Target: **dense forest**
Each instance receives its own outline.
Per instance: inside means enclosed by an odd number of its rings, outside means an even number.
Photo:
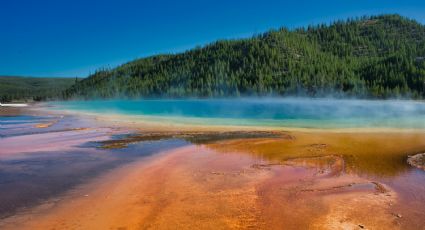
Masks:
[[[79,79],[67,78],[44,78],[26,77],[22,77],[0,76],[0,102],[23,101],[36,101],[52,99],[58,99],[62,92],[73,85]]]
[[[62,96],[66,99],[74,98],[149,97],[206,97],[280,95],[323,96],[328,95],[350,97],[379,98],[400,97],[425,98],[425,26],[417,22],[398,15],[381,15],[337,21],[329,25],[325,24],[290,30],[283,28],[267,32],[248,39],[234,40],[223,40],[178,54],[160,55],[135,60],[113,69],[100,70],[75,84],[64,92]]]

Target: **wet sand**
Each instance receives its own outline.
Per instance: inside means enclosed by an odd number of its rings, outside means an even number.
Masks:
[[[6,218],[0,219],[0,229],[190,229],[403,229],[422,229],[425,224],[425,172],[407,164],[407,156],[425,151],[425,133],[415,132],[341,132],[286,130],[273,131],[272,136],[243,136],[247,133],[215,133],[207,135],[208,127],[176,133],[172,130],[156,129],[158,139],[180,138],[193,143],[180,147],[175,147],[149,157],[135,158],[125,164],[106,171],[60,195],[51,197],[48,201]],[[144,131],[140,126],[132,130],[142,133],[131,136],[124,136],[117,141],[99,140],[103,144],[110,147],[98,149],[100,155],[102,151],[120,151],[121,155],[129,154],[128,149],[137,152],[149,140],[145,135],[155,130],[153,125]],[[227,138],[215,138],[221,134]],[[18,154],[18,151],[7,155]],[[233,132],[239,130],[232,127]],[[264,130],[268,135],[270,130]]]

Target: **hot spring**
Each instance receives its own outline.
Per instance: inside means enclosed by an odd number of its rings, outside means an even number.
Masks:
[[[386,128],[425,129],[425,103],[417,101],[389,100],[348,100],[293,98],[246,98],[244,99],[173,99],[139,100],[102,100],[55,102],[51,104],[54,109],[100,114],[131,116],[133,120],[138,118],[149,121],[160,121],[186,124],[219,125],[261,126],[280,127],[319,128],[365,128],[369,127]]]

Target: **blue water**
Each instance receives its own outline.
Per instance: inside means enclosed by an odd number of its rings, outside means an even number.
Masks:
[[[414,128],[421,129],[425,128],[425,103],[416,101],[384,100],[345,100],[323,99],[289,98],[283,99],[257,98],[259,99],[213,99],[209,100],[193,99],[169,100],[117,100],[95,101],[80,101],[58,102],[52,103],[54,109],[63,109],[102,114],[110,114],[129,115],[140,119],[165,122],[218,125],[274,126],[279,127],[326,128],[380,127],[397,128]]]

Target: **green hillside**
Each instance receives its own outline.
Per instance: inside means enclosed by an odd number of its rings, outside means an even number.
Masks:
[[[18,77],[0,76],[0,102],[21,101],[43,100],[60,98],[63,91],[68,88],[75,83],[76,79],[72,78],[46,78],[24,77]]]
[[[425,98],[424,88],[425,76],[425,26],[398,15],[382,15],[335,22],[330,25],[320,25],[292,30],[284,29],[274,30],[248,39],[220,41],[182,53],[173,55],[159,55],[136,60],[113,69],[99,71],[76,84],[64,92],[64,98],[159,97],[183,97],[187,96],[210,97],[249,95],[293,95],[316,96],[334,95],[378,98],[395,97]]]

